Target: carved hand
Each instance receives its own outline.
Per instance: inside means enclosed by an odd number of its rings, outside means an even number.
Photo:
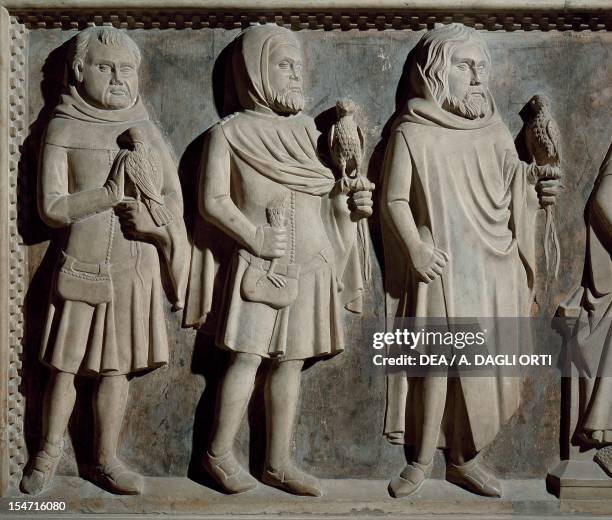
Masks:
[[[414,268],[417,273],[420,280],[427,284],[431,282],[440,276],[449,260],[449,255],[443,251],[426,242],[421,241],[415,252],[411,256]]]
[[[288,238],[287,230],[286,226],[261,226],[257,228],[258,241],[261,244],[258,251],[258,256],[265,259],[269,259],[280,258],[286,253]]]
[[[562,180],[562,174],[560,168],[547,165],[537,167],[538,175],[538,180],[535,187],[542,207],[553,205],[556,203],[556,197],[560,194],[563,189]]]
[[[137,201],[123,201],[115,207],[115,211],[119,218],[122,231],[127,238],[135,239],[159,241],[167,238],[167,232],[165,228],[156,226],[149,212],[143,204]]]
[[[372,215],[373,211],[372,190],[361,190],[353,192],[349,200],[349,207],[352,213],[360,218],[366,218]]]
[[[113,207],[114,206],[122,201],[124,197],[125,178],[125,174],[123,166],[123,159],[127,152],[126,150],[120,150],[116,157],[115,157],[109,177],[104,185],[109,195]]]

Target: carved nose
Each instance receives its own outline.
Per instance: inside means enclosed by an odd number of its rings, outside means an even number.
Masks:
[[[122,78],[121,80],[120,74],[118,70],[115,70],[112,75],[111,82],[111,84],[120,85],[124,84],[123,83]]]

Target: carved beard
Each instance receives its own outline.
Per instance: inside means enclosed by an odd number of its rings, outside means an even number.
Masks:
[[[458,97],[449,95],[443,103],[442,108],[452,113],[471,120],[485,117],[489,115],[490,109],[486,98],[482,89],[469,91],[463,99],[459,99]],[[475,94],[480,92],[482,96]]]
[[[285,114],[295,114],[303,110],[305,102],[302,89],[298,87],[290,86],[281,91],[277,91],[273,92],[273,97],[271,107],[275,112]]]

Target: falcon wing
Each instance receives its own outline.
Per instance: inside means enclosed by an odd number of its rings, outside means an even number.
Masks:
[[[163,203],[163,200],[159,191],[152,181],[146,166],[153,168],[155,167],[139,155],[132,155],[131,159],[127,165],[129,167],[128,171],[134,183],[146,197],[158,203]]]
[[[531,121],[525,125],[524,130],[524,139],[527,151],[528,156],[531,162],[535,162],[535,158],[534,139],[535,139],[534,134],[533,122]]]
[[[330,129],[328,133],[328,146],[330,155],[335,165],[338,166],[336,154],[334,150],[334,147],[336,138],[335,134],[336,130],[336,126],[334,123]]]
[[[548,139],[552,147],[550,151],[550,155],[559,166],[561,159],[561,137],[559,129],[557,124],[555,120],[551,118],[548,122],[546,128]]]
[[[360,159],[362,159],[364,155],[365,151],[365,141],[362,130],[358,125],[357,127],[357,131],[359,139],[360,145]]]

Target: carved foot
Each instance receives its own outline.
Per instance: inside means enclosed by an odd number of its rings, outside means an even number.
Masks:
[[[500,481],[488,470],[480,463],[473,458],[472,460],[462,465],[449,464],[446,477],[448,481],[477,494],[490,497],[502,497],[502,486]]]
[[[142,494],[144,487],[144,481],[141,475],[127,468],[119,459],[109,464],[95,466],[94,471],[94,480],[99,486],[108,491],[115,494],[128,495],[137,495]]]
[[[429,475],[433,466],[433,461],[426,465],[420,464],[417,462],[413,462],[407,465],[398,476],[393,478],[390,482],[388,488],[389,494],[397,499],[414,493],[418,490]]]
[[[47,487],[55,472],[61,453],[61,447],[53,445],[49,443],[45,443],[44,445],[30,464],[25,473],[21,481],[20,486],[21,491],[28,494],[35,495],[39,494]]]
[[[612,477],[612,446],[610,445],[605,447],[598,450],[594,456],[594,460],[608,475]]]
[[[262,480],[265,484],[275,487],[292,494],[306,496],[313,496],[318,497],[322,495],[322,490],[319,480],[312,476],[300,470],[291,464],[285,466],[276,470],[267,465],[263,474]]]
[[[217,458],[208,452],[207,452],[203,460],[203,466],[219,485],[226,493],[235,494],[246,492],[256,488],[258,484],[257,480],[250,475],[238,462],[230,450]]]

